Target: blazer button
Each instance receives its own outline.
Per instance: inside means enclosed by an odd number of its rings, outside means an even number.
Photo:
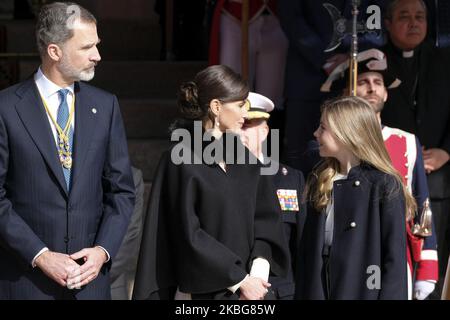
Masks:
[[[360,185],[360,181],[358,180],[357,179],[354,183],[354,185],[358,187]]]
[[[356,223],[355,222],[351,222],[350,225],[351,228],[355,228],[356,227]]]

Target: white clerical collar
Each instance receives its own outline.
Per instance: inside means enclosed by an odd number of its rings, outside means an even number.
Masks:
[[[402,54],[403,58],[412,58],[414,55],[414,50],[410,50],[412,51],[402,51]]]
[[[73,96],[74,92],[74,84],[71,85],[65,88],[62,88],[47,78],[44,74],[41,69],[41,67],[39,67],[39,68],[35,75],[34,74],[34,79],[38,87],[40,92],[43,96],[46,100],[47,99],[62,89],[68,89],[71,93]]]

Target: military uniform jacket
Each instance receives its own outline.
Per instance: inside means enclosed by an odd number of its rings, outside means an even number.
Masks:
[[[270,176],[260,175],[260,164],[228,164],[226,173],[216,164],[173,164],[170,151],[164,154],[160,163],[151,196],[150,210],[146,216],[134,294],[135,299],[173,298],[168,292],[177,287],[182,292],[191,293],[193,298],[238,298],[237,294],[232,296],[227,288],[239,283],[249,273],[252,260],[257,257],[263,257],[269,261],[272,274],[286,276],[290,261],[284,236],[275,192]]]
[[[283,164],[279,164],[279,169],[277,173],[273,178],[280,207],[280,212],[283,223],[283,227],[286,238],[288,242],[292,263],[292,267],[287,277],[283,278],[277,277],[270,277],[271,289],[277,298],[284,299],[292,299],[295,292],[295,277],[294,272],[296,268],[299,246],[306,217],[306,207],[302,197],[304,189],[304,177],[301,171],[292,168]]]
[[[332,247],[329,257],[330,299],[360,299],[365,300],[388,299],[407,299],[407,274],[405,212],[404,199],[398,184],[394,178],[377,170],[365,163],[351,169],[346,180],[334,181],[334,226]],[[325,299],[322,279],[324,235],[326,217],[324,212],[318,212],[309,206],[303,234],[299,261],[296,297],[302,299]],[[375,281],[378,276],[379,284]]]
[[[418,206],[418,213],[411,222],[407,224],[408,232],[408,262],[409,270],[412,276],[411,279],[419,280],[438,281],[437,244],[434,223],[432,227],[432,235],[425,237],[413,236],[411,232],[411,226],[415,223],[419,224],[425,202],[429,197],[427,181],[423,163],[422,152],[422,148],[416,136],[412,134],[399,129],[384,126],[382,129],[383,138],[394,167],[398,170],[402,177],[407,188],[415,198]],[[413,274],[414,267],[413,262],[417,263],[416,273]]]

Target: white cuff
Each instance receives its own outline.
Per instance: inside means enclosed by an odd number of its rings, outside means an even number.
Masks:
[[[233,293],[234,293],[239,289],[241,285],[249,276],[250,275],[246,275],[246,276],[243,280],[231,287],[226,288],[231,291]]]
[[[270,269],[270,265],[269,263],[266,259],[259,257],[255,259],[254,258],[252,265],[250,273],[250,276],[260,278],[264,280],[264,281],[268,281],[269,277]]]
[[[45,247],[42,249],[36,254],[31,263],[32,267],[35,268],[36,266],[35,262],[38,257],[43,253],[47,251],[48,251],[50,250],[46,247]]]
[[[107,250],[103,247],[99,245],[95,246],[99,248],[100,248],[105,252],[107,256],[107,260],[104,262],[106,263],[110,261],[110,255]]]
[[[419,280],[415,282],[414,287],[414,298],[418,300],[423,300],[428,297],[428,295],[432,293],[434,291],[435,287],[435,283],[428,281]]]

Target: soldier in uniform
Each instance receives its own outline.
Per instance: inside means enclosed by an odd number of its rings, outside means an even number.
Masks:
[[[407,188],[414,196],[418,206],[418,213],[413,220],[407,221],[408,243],[408,294],[409,298],[423,300],[433,291],[438,280],[438,266],[436,236],[431,225],[419,227],[422,220],[427,218],[428,210],[429,194],[422,154],[421,144],[415,135],[399,129],[382,125],[382,133],[385,144],[394,167],[401,175]],[[359,63],[356,94],[368,101],[373,108],[381,124],[380,114],[388,97],[388,89],[393,89],[400,85],[400,81],[386,71],[387,63],[384,53],[376,49],[372,49],[359,53],[358,58]],[[348,60],[337,67],[321,89],[328,90],[332,85],[336,89],[344,87],[348,82]]]
[[[281,107],[283,94],[285,64],[288,47],[288,41],[281,28],[277,15],[277,0],[249,0],[249,26],[248,30],[249,46],[249,78],[250,88],[265,95],[275,102],[276,109]],[[213,16],[210,37],[209,65],[222,64],[229,66],[237,73],[241,73],[241,34],[242,0],[219,0],[216,5]]]
[[[282,217],[283,225],[291,256],[292,268],[287,277],[280,277],[272,276],[268,279],[271,284],[270,288],[277,299],[288,300],[293,298],[295,291],[294,273],[293,272],[296,268],[296,259],[306,215],[306,207],[301,199],[304,188],[304,178],[302,172],[287,166],[283,164],[279,164],[277,173],[273,177],[276,191],[280,206],[280,213]],[[272,101],[266,97],[256,93],[250,92],[248,98],[250,106],[246,120],[242,130],[242,134],[244,143],[249,149],[264,165],[276,160],[269,159],[263,150],[263,144],[267,139],[269,132],[268,120],[270,116],[269,112],[274,109],[274,105]]]
[[[333,38],[334,22],[324,6],[325,2],[336,7],[345,19],[350,19],[352,15],[352,0],[278,0],[278,13],[280,22],[289,42],[285,73],[285,133],[285,158],[288,165],[301,169],[306,175],[310,169],[308,162],[308,155],[304,153],[308,147],[308,143],[313,137],[313,133],[319,124],[321,103],[333,96],[320,92],[320,87],[332,70],[340,63],[346,59],[346,54],[350,46],[350,37],[346,37],[340,46],[333,51],[324,52],[332,42]],[[383,46],[383,38],[373,33],[359,34],[358,46],[361,50]],[[358,18],[365,21],[371,15],[367,11],[368,6],[377,5],[382,12],[388,0],[362,0],[359,9],[360,13]]]

